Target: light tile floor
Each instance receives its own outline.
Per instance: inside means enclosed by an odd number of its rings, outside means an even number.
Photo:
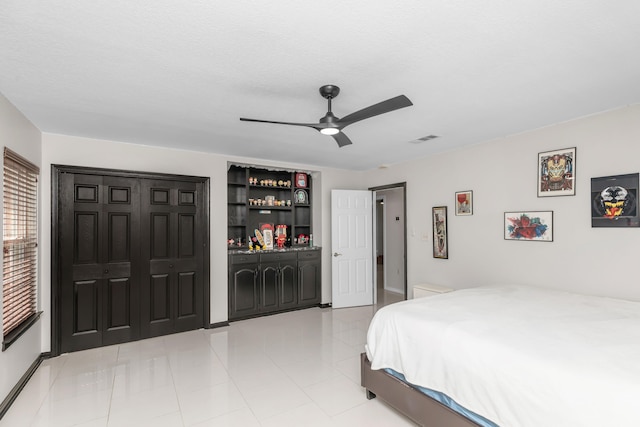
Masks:
[[[368,326],[377,306],[344,309],[314,308],[236,322],[227,327],[189,332],[67,354],[44,361],[0,422],[1,427],[75,426],[90,427],[152,426],[156,427],[225,426],[258,427],[373,426],[416,426],[411,422],[377,399],[367,400],[360,384],[359,355],[363,350]],[[398,294],[379,295],[379,306],[402,299]]]

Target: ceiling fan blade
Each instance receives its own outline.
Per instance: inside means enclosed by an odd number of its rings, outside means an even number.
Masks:
[[[352,144],[352,142],[344,133],[340,132],[332,136],[336,141],[337,142],[339,147],[344,147],[344,146]]]
[[[302,126],[315,128],[319,127],[317,123],[295,123],[289,122],[273,121],[254,119],[244,118],[240,118],[241,121],[255,122],[264,123],[279,124],[297,126]]]
[[[395,97],[370,106],[348,115],[340,119],[338,122],[344,127],[356,122],[399,109],[413,105],[413,104],[404,94],[399,96]]]

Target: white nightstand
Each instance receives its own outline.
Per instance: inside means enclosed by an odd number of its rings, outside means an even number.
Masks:
[[[424,284],[419,284],[413,285],[413,298],[418,298],[431,296],[439,294],[453,291],[453,289],[437,285],[430,284],[426,284],[422,283]]]

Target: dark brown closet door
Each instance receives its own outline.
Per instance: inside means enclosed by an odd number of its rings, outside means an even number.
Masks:
[[[139,216],[139,181],[116,177],[62,173],[59,182],[59,246],[60,314],[61,352],[74,351],[138,339],[140,333],[139,308],[140,231]]]
[[[143,244],[141,250],[143,265],[141,288],[141,328],[143,338],[196,329],[204,326],[203,275],[203,245],[208,236],[203,235],[202,218],[198,209],[203,203],[203,183],[143,179],[141,183],[142,188],[141,219],[141,240]]]

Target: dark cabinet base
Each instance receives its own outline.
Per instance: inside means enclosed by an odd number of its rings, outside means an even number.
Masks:
[[[321,249],[317,248],[304,250],[280,251],[245,254],[229,254],[229,320],[237,320],[311,307],[319,306],[321,299]]]

